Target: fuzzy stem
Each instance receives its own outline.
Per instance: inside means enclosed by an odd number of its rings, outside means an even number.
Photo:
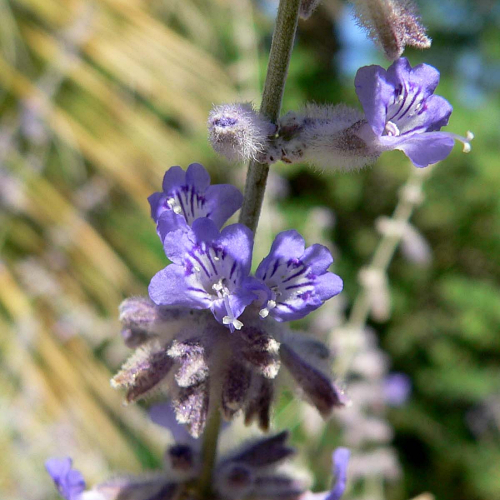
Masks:
[[[198,487],[200,498],[205,499],[213,498],[212,483],[213,470],[216,462],[216,456],[221,419],[221,413],[218,405],[211,408],[203,436],[203,441],[201,450],[202,466],[202,470],[199,478]]]
[[[300,0],[280,0],[275,28],[272,41],[266,79],[264,87],[260,112],[273,123],[276,123],[279,117],[284,89],[298,22]],[[240,222],[246,225],[255,233],[257,227],[264,195],[270,165],[254,161],[250,161],[248,170],[243,204],[240,215]]]

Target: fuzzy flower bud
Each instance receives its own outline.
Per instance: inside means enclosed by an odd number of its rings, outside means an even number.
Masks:
[[[317,7],[321,2],[321,0],[302,0],[299,9],[299,13],[300,17],[304,19],[308,19],[310,17]]]
[[[250,103],[236,103],[216,106],[211,110],[208,120],[209,141],[215,151],[230,160],[235,161],[246,161],[252,159],[256,159],[265,152],[268,141],[268,136],[273,134],[275,126],[255,111]]]
[[[406,44],[421,49],[425,49],[431,47],[431,39],[427,37],[416,7],[411,0],[353,0],[355,7],[355,16],[359,25],[367,31],[369,36],[375,44],[379,46],[390,60],[395,60],[401,56]]]

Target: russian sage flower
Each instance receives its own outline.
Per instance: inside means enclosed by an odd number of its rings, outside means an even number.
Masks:
[[[108,500],[97,491],[85,491],[86,484],[81,473],[77,470],[72,468],[72,460],[68,457],[63,458],[50,458],[44,463],[47,471],[53,480],[57,488],[60,495],[66,500]]]
[[[321,306],[324,302],[342,291],[343,283],[339,276],[327,271],[333,262],[331,254],[327,248],[319,244],[315,244],[306,249],[304,238],[295,230],[281,232],[275,239],[268,256],[263,259],[256,271],[256,277],[266,284],[270,291],[271,295],[259,313],[263,318],[269,315],[278,321],[287,321],[299,319]]]
[[[375,65],[364,67],[358,70],[355,80],[356,92],[365,112],[367,123],[355,133],[364,140],[369,150],[378,155],[385,151],[397,149],[402,150],[416,167],[424,167],[442,160],[449,155],[456,139],[464,143],[464,153],[470,150],[469,141],[474,137],[469,132],[466,139],[450,132],[440,132],[441,127],[447,125],[453,107],[443,98],[433,94],[439,82],[439,72],[430,65],[420,64],[412,68],[406,58],[399,58],[387,70]]]
[[[410,378],[405,373],[392,373],[387,375],[383,381],[383,393],[386,403],[390,406],[396,407],[403,405],[408,399],[411,393],[412,387]]]
[[[242,205],[243,196],[237,188],[228,184],[210,185],[210,176],[202,164],[194,163],[189,165],[185,172],[180,166],[171,167],[164,175],[163,184],[163,191],[152,194],[148,199],[151,209],[151,217],[159,225],[158,229],[162,240],[166,233],[176,225],[172,218],[176,218],[173,214],[180,216],[181,222],[177,221],[177,225],[185,222],[189,227],[197,218],[206,217],[213,221],[219,230],[223,225]],[[164,227],[158,222],[164,212],[171,212],[170,217],[163,220]]]
[[[233,329],[240,329],[242,325],[238,318],[246,307],[256,299],[256,295],[251,291],[250,287],[254,280],[248,276],[250,271],[253,243],[252,231],[242,224],[235,224],[228,226],[219,232],[214,222],[208,218],[199,218],[194,221],[191,230],[187,231],[180,229],[169,233],[165,236],[164,245],[166,254],[173,263],[155,275],[149,286],[149,295],[156,305],[189,307],[195,309],[210,309],[217,320]]]
[[[347,468],[350,455],[350,451],[346,448],[338,447],[332,455],[333,466],[335,481],[334,485],[330,493],[325,500],[339,500],[345,491],[347,479]]]
[[[346,448],[340,447],[333,452],[332,457],[334,482],[330,491],[318,493],[305,492],[300,498],[300,500],[340,500],[345,490],[347,481],[347,471],[350,455],[350,450]]]

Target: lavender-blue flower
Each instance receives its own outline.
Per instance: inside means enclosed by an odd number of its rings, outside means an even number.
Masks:
[[[331,254],[327,248],[317,243],[306,249],[304,239],[295,229],[278,234],[272,245],[269,255],[263,259],[256,271],[256,277],[264,282],[270,291],[270,296],[266,301],[259,313],[262,318],[270,316],[279,321],[287,321],[300,319],[319,307],[327,300],[338,294],[342,291],[343,285],[341,278],[333,273],[327,271],[333,262]]]
[[[153,277],[149,286],[149,296],[159,306],[178,306],[197,309],[210,309],[218,321],[232,329],[240,329],[243,325],[238,319],[245,307],[255,300],[256,296],[251,289],[255,280],[248,277],[250,271],[253,241],[253,235],[247,227],[241,224],[235,224],[228,226],[219,232],[214,222],[206,217],[195,220],[190,231],[178,230],[169,233],[165,236],[164,245],[166,254],[173,263]]]
[[[53,458],[46,460],[45,465],[47,471],[52,478],[61,496],[67,500],[80,500],[82,494],[85,489],[85,482],[81,473],[77,470],[72,468],[72,460],[68,457],[63,458]]]
[[[367,123],[355,133],[363,139],[369,150],[378,155],[385,151],[397,149],[402,150],[416,167],[424,167],[442,160],[449,155],[456,140],[464,143],[464,152],[470,151],[470,140],[474,137],[469,132],[465,138],[449,132],[440,132],[441,128],[447,124],[453,108],[444,98],[433,94],[439,82],[439,73],[433,66],[421,64],[412,68],[406,58],[399,58],[387,70],[375,65],[364,67],[358,70],[355,80],[356,91],[365,112]]]
[[[243,198],[241,192],[235,187],[228,184],[210,185],[210,176],[202,164],[194,163],[189,165],[186,171],[178,166],[171,167],[164,175],[163,184],[163,191],[152,194],[148,199],[151,209],[151,216],[158,225],[158,231],[162,240],[169,231],[185,224],[189,226],[198,218],[206,217],[212,220],[217,228],[221,228],[226,221],[241,207]],[[165,212],[171,212],[171,217],[164,218],[160,225],[159,221]],[[181,217],[179,221],[176,216]]]

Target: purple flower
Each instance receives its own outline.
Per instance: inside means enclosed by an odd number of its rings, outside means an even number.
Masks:
[[[400,373],[393,373],[386,376],[383,382],[383,391],[385,399],[388,405],[396,407],[404,404],[410,396],[411,390],[411,380],[406,374]]]
[[[48,459],[45,463],[46,470],[52,478],[61,496],[68,500],[80,500],[82,494],[85,489],[85,482],[82,475],[78,470],[72,469],[72,462],[71,458],[67,457],[65,458],[54,458]]]
[[[256,272],[256,277],[264,282],[269,289],[269,295],[259,314],[264,318],[269,315],[278,321],[288,321],[301,318],[322,305],[324,301],[340,293],[343,287],[343,283],[340,277],[327,271],[334,260],[327,248],[317,243],[306,249],[304,239],[295,229],[279,233],[275,239],[268,256],[263,259]]]
[[[250,271],[253,241],[252,232],[242,224],[227,225],[220,233],[214,221],[208,218],[198,218],[194,222],[190,231],[178,230],[169,232],[165,238],[164,245],[166,254],[173,263],[155,275],[149,286],[149,295],[156,305],[189,307],[195,309],[210,309],[218,322],[229,326],[230,330],[242,328],[242,323],[237,320],[247,306],[257,298],[253,291],[255,279],[247,277]]]
[[[347,478],[347,468],[350,456],[350,450],[339,446],[334,452],[332,456],[333,464],[333,473],[335,477],[335,481],[330,491],[318,493],[307,492],[300,496],[298,500],[339,500],[345,491]]]
[[[347,475],[347,468],[350,455],[350,450],[339,446],[334,452],[332,457],[335,479],[334,485],[331,491],[325,500],[339,500],[342,496],[346,487]]]
[[[190,227],[197,218],[206,217],[212,220],[219,229],[241,206],[243,199],[241,192],[235,187],[228,184],[210,185],[210,177],[207,171],[201,164],[193,163],[184,171],[178,166],[171,167],[165,174],[163,181],[163,192],[154,193],[148,198],[151,208],[151,216],[155,222],[159,223],[160,216],[166,212],[171,212],[171,216],[164,219],[162,224],[158,228],[162,242],[169,229],[170,224],[174,229],[180,224],[187,223]],[[176,216],[180,216],[181,222],[178,221]]]
[[[466,138],[447,132],[438,131],[447,124],[453,108],[444,98],[433,94],[439,82],[439,72],[430,65],[420,64],[412,68],[406,58],[399,58],[387,70],[375,65],[364,67],[358,70],[355,80],[356,92],[364,110],[368,124],[361,128],[357,133],[375,153],[379,154],[384,151],[396,149],[402,150],[416,167],[424,167],[442,160],[449,155],[456,139],[464,143],[464,152],[470,151],[469,141],[474,137],[469,131]]]

